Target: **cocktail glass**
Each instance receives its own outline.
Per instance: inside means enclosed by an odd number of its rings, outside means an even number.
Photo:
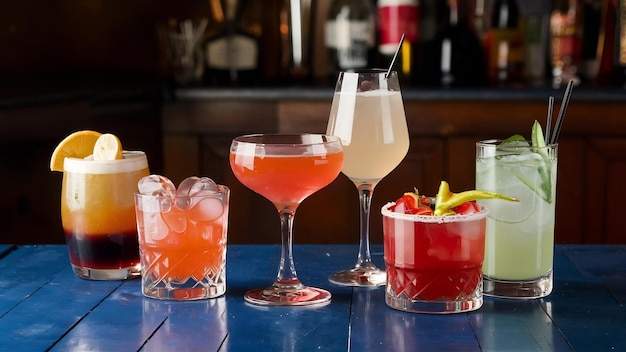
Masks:
[[[270,287],[255,289],[247,292],[244,297],[247,302],[259,305],[314,305],[328,303],[331,298],[330,292],[322,289],[306,286],[301,283],[296,274],[292,251],[293,235],[292,227],[296,210],[305,198],[329,184],[339,175],[343,161],[343,152],[338,137],[313,134],[282,135],[278,134],[256,134],[237,137],[233,139],[230,150],[230,164],[236,178],[247,187],[271,201],[277,210],[281,221],[282,252],[276,280]]]
[[[487,220],[485,259],[483,267],[484,283],[484,295],[515,298],[537,298],[550,295],[553,285],[552,271],[553,265],[557,168],[557,152],[558,146],[554,144],[543,147],[533,147],[526,143],[511,143],[503,144],[498,140],[489,140],[476,143],[476,189],[501,193],[517,198],[520,202],[502,202],[482,199],[478,203],[490,209],[490,214]]]
[[[145,153],[138,151],[123,151],[123,159],[115,160],[94,160],[90,157],[85,159],[65,157],[61,199],[61,217],[71,265],[74,271],[80,278],[98,280],[120,280],[140,276],[140,263],[133,195],[137,190],[137,183],[143,177],[149,174],[148,163]]]
[[[359,249],[356,263],[352,268],[331,274],[329,280],[335,284],[347,286],[366,286],[373,287],[385,284],[385,271],[378,268],[371,260],[369,230],[369,223],[371,200],[375,186],[396,167],[401,163],[409,148],[409,136],[397,73],[393,71],[387,76],[387,71],[374,69],[361,71],[340,73],[335,89],[327,130],[328,135],[338,136],[341,140],[345,156],[342,172],[354,183],[358,190],[360,210],[360,226]]]
[[[484,257],[485,232],[487,209],[481,208],[480,213],[448,216],[431,216],[396,213],[391,210],[395,203],[389,203],[382,208],[384,241],[384,256],[387,269],[386,302],[390,307],[404,311],[428,313],[451,313],[472,311],[482,307],[482,274],[481,270]]]
[[[180,184],[179,191],[175,193],[170,190],[158,190],[147,194],[135,193],[135,202],[142,269],[142,293],[148,297],[167,300],[193,300],[218,297],[226,292],[226,251],[230,190],[227,186],[213,184],[214,189],[200,189],[195,192],[193,186],[187,188],[182,193],[183,183]],[[203,184],[198,177],[188,178],[192,183]],[[191,188],[191,192],[186,191]]]

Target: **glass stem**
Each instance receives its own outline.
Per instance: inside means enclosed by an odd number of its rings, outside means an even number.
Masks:
[[[369,220],[370,216],[371,200],[375,184],[371,183],[361,183],[357,185],[358,193],[359,191],[360,219],[360,227],[359,250],[356,264],[354,268],[369,267],[375,266],[374,265],[371,260],[369,230]]]
[[[293,258],[293,224],[295,213],[295,209],[283,208],[279,210],[281,226],[281,237],[282,243],[281,258],[276,281],[274,282],[274,286],[285,289],[300,289],[304,287],[298,279]]]

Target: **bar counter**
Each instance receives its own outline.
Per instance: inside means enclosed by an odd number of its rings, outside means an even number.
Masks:
[[[328,274],[353,264],[357,249],[351,245],[295,245],[296,268],[303,283],[329,289],[333,296],[331,303],[321,307],[259,307],[244,303],[243,294],[248,289],[270,284],[275,276],[280,254],[279,245],[229,245],[227,259],[227,294],[217,299],[185,302],[160,301],[143,297],[140,291],[140,280],[116,281],[88,281],[77,278],[71,270],[64,245],[0,245],[0,350],[5,351],[249,351],[583,351],[626,351],[626,245],[557,245],[555,253],[555,289],[547,298],[535,300],[510,300],[485,297],[483,307],[474,312],[448,315],[431,315],[402,312],[386,307],[383,288],[372,289],[339,287],[326,281]],[[374,261],[382,266],[382,246],[372,246]]]

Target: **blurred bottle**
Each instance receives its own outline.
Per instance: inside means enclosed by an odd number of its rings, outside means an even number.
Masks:
[[[524,71],[527,83],[531,86],[544,86],[548,77],[549,55],[550,29],[549,31],[550,14],[552,10],[552,4],[544,0],[525,0],[518,3],[523,20],[524,50]]]
[[[376,14],[374,6],[371,0],[334,0],[330,6],[325,26],[325,44],[328,50],[330,67],[329,75],[334,82],[339,72],[363,68],[374,67],[376,63],[375,37],[376,25]]]
[[[524,39],[520,14],[516,0],[496,0],[492,8],[490,27],[487,32],[485,39],[485,46],[488,69],[487,70],[490,83],[497,85],[502,85],[522,82],[524,78]]]
[[[626,0],[617,0],[616,5],[614,0],[611,1],[615,4],[616,11],[615,32],[614,63],[616,70],[616,83],[624,84],[626,76]]]
[[[259,43],[262,33],[262,26],[258,15],[262,9],[259,1],[249,0],[210,0],[211,18],[204,45],[205,55],[205,83],[211,85],[254,85],[259,83],[261,75],[260,64]]]
[[[311,75],[310,49],[311,45],[312,21],[312,6],[313,0],[285,0],[286,13],[282,17],[283,23],[287,23],[286,27],[281,24],[281,31],[284,35],[283,55],[288,65],[288,79],[292,82],[298,83],[308,81]],[[260,3],[262,1],[256,0],[252,0]]]
[[[582,63],[582,11],[580,0],[555,0],[553,10],[550,19],[551,47],[551,53],[553,84],[556,87],[566,84],[572,79],[576,85],[580,83],[578,72]]]
[[[415,46],[417,45],[419,30],[418,24],[419,14],[419,4],[418,0],[378,0],[378,22],[379,44],[378,49],[381,56],[382,65],[387,66],[391,61],[403,34],[405,34],[405,38],[400,51],[394,63],[394,68],[398,73],[401,82],[410,82],[413,71]]]
[[[480,41],[468,22],[468,10],[466,1],[447,0],[447,7],[448,19],[443,27],[436,35],[431,48],[427,48],[424,62],[423,77],[422,81],[427,85],[444,86],[481,86],[485,84],[486,74],[484,55]]]
[[[469,0],[473,8],[473,12],[470,16],[471,22],[472,27],[481,41],[484,42],[487,32],[490,26],[490,13],[491,15],[490,0]]]

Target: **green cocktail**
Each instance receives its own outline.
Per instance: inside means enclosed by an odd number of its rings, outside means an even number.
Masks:
[[[501,193],[519,199],[519,202],[499,202],[491,200],[480,200],[479,203],[490,210],[487,222],[485,256],[483,267],[484,294],[493,296],[517,298],[535,298],[547,296],[552,290],[552,274],[554,238],[557,161],[557,145],[533,146],[525,141],[508,141],[490,140],[477,142],[476,175],[476,189]]]

